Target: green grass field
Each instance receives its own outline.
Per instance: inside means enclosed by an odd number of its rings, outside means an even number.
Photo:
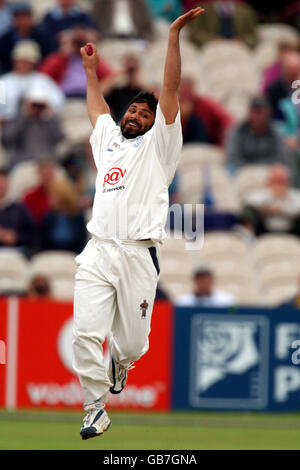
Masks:
[[[80,440],[79,431],[83,414],[76,412],[60,412],[30,411],[14,412],[0,411],[0,449],[51,450],[55,449],[78,450],[83,449],[106,450],[137,450],[141,449],[150,450],[250,450],[300,450],[300,414],[261,415],[253,413],[221,413],[195,412],[191,413],[173,412],[169,414],[159,413],[122,413],[113,412],[109,413],[113,423],[109,431],[100,437],[85,441]]]

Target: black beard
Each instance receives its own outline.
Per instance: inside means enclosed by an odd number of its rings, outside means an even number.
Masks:
[[[144,132],[140,132],[142,131],[140,129],[134,130],[127,130],[125,129],[126,123],[125,124],[121,124],[121,130],[122,134],[126,139],[130,139],[138,137],[140,135],[144,134]]]

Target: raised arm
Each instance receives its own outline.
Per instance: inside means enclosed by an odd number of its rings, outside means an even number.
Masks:
[[[97,75],[97,70],[99,59],[98,53],[96,48],[94,44],[88,43],[88,45],[92,47],[93,52],[92,55],[88,55],[84,46],[81,49],[82,62],[85,69],[87,80],[87,104],[89,117],[93,127],[95,126],[98,116],[102,114],[110,113],[110,109],[105,100],[101,91]]]
[[[165,63],[163,84],[159,99],[159,103],[167,124],[172,124],[175,120],[178,110],[178,92],[180,84],[181,74],[181,61],[179,43],[179,33],[184,26],[198,16],[204,11],[200,6],[191,10],[178,18],[171,25],[169,31],[169,36],[167,53]]]

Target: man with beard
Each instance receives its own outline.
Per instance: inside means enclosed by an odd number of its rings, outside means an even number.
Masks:
[[[158,103],[153,93],[140,92],[131,102],[121,121],[121,127],[117,126],[111,117],[109,108],[100,91],[96,73],[98,61],[97,51],[93,43],[80,50],[87,77],[87,104],[90,119],[94,129],[90,140],[97,169],[96,191],[93,208],[92,219],[86,226],[92,237],[83,251],[76,259],[78,267],[75,279],[73,345],[75,371],[79,377],[85,398],[84,408],[86,413],[80,433],[83,440],[100,435],[110,427],[111,421],[103,407],[109,391],[114,394],[121,392],[125,385],[130,366],[148,350],[151,316],[159,274],[158,246],[166,236],[164,229],[168,211],[168,188],[173,178],[180,156],[182,138],[178,100],[181,71],[181,62],[179,46],[179,33],[184,26],[203,12],[199,6],[178,18],[170,27],[169,38],[163,83]],[[109,339],[109,365],[107,370],[104,362],[102,345],[107,335]]]

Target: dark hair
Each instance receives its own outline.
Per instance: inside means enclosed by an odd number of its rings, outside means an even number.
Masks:
[[[145,91],[141,91],[129,102],[128,107],[134,103],[147,103],[151,111],[155,112],[154,113],[155,115],[158,102],[158,101],[153,93],[150,93]]]

